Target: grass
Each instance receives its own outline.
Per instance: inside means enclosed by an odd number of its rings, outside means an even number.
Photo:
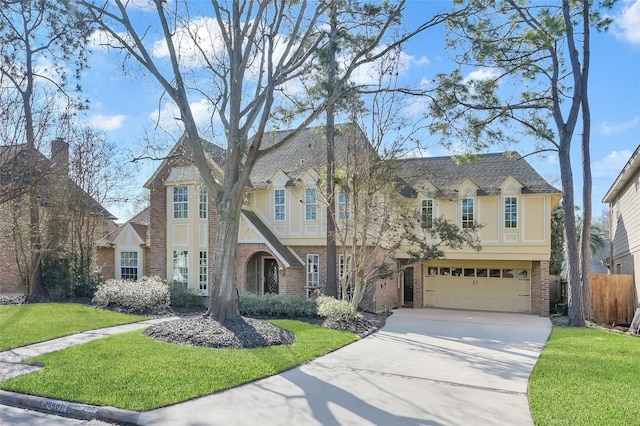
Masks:
[[[274,320],[273,323],[294,333],[297,339],[293,345],[250,349],[216,349],[181,346],[154,340],[138,331],[113,336],[33,358],[28,361],[46,365],[44,370],[3,382],[0,387],[7,390],[102,406],[106,405],[131,410],[144,411],[202,396],[233,387],[275,374],[306,362],[354,341],[358,338],[350,333],[322,328],[318,326],[291,320]]]
[[[637,399],[640,392],[640,338],[630,336],[602,329],[588,328],[554,327],[549,339],[532,374],[529,385],[529,400],[535,425],[625,425],[638,424],[640,417],[640,404]]]
[[[92,308],[80,304],[42,303],[13,306],[0,306],[0,350],[5,350],[72,334],[77,332],[124,324],[141,321],[148,318]]]

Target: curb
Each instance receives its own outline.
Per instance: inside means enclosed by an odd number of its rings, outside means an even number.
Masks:
[[[137,425],[141,412],[124,410],[113,407],[101,407],[59,400],[24,394],[0,390],[0,404],[22,408],[84,420],[98,420],[115,423],[123,425]]]

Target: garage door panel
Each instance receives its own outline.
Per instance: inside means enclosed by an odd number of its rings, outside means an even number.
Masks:
[[[507,268],[499,269],[478,264],[474,269],[462,264],[460,266],[435,268],[431,266],[432,271],[436,270],[438,275],[425,276],[425,306],[466,309],[514,312],[530,312],[530,274],[528,270]]]

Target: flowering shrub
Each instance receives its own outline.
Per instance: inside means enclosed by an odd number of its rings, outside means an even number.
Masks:
[[[108,280],[99,286],[94,295],[92,302],[101,307],[113,308],[129,312],[138,312],[159,311],[167,309],[170,304],[170,294],[168,284],[158,277],[143,277],[138,281],[118,280],[112,279]]]
[[[359,317],[351,303],[346,300],[339,300],[332,296],[327,296],[321,295],[316,300],[318,306],[317,311],[319,316],[331,319],[343,318],[344,319],[354,319]]]

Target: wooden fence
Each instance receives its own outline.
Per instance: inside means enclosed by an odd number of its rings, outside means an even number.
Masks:
[[[592,274],[590,277],[590,286],[592,310],[596,320],[602,324],[630,324],[634,315],[634,288],[632,275],[608,274]]]

